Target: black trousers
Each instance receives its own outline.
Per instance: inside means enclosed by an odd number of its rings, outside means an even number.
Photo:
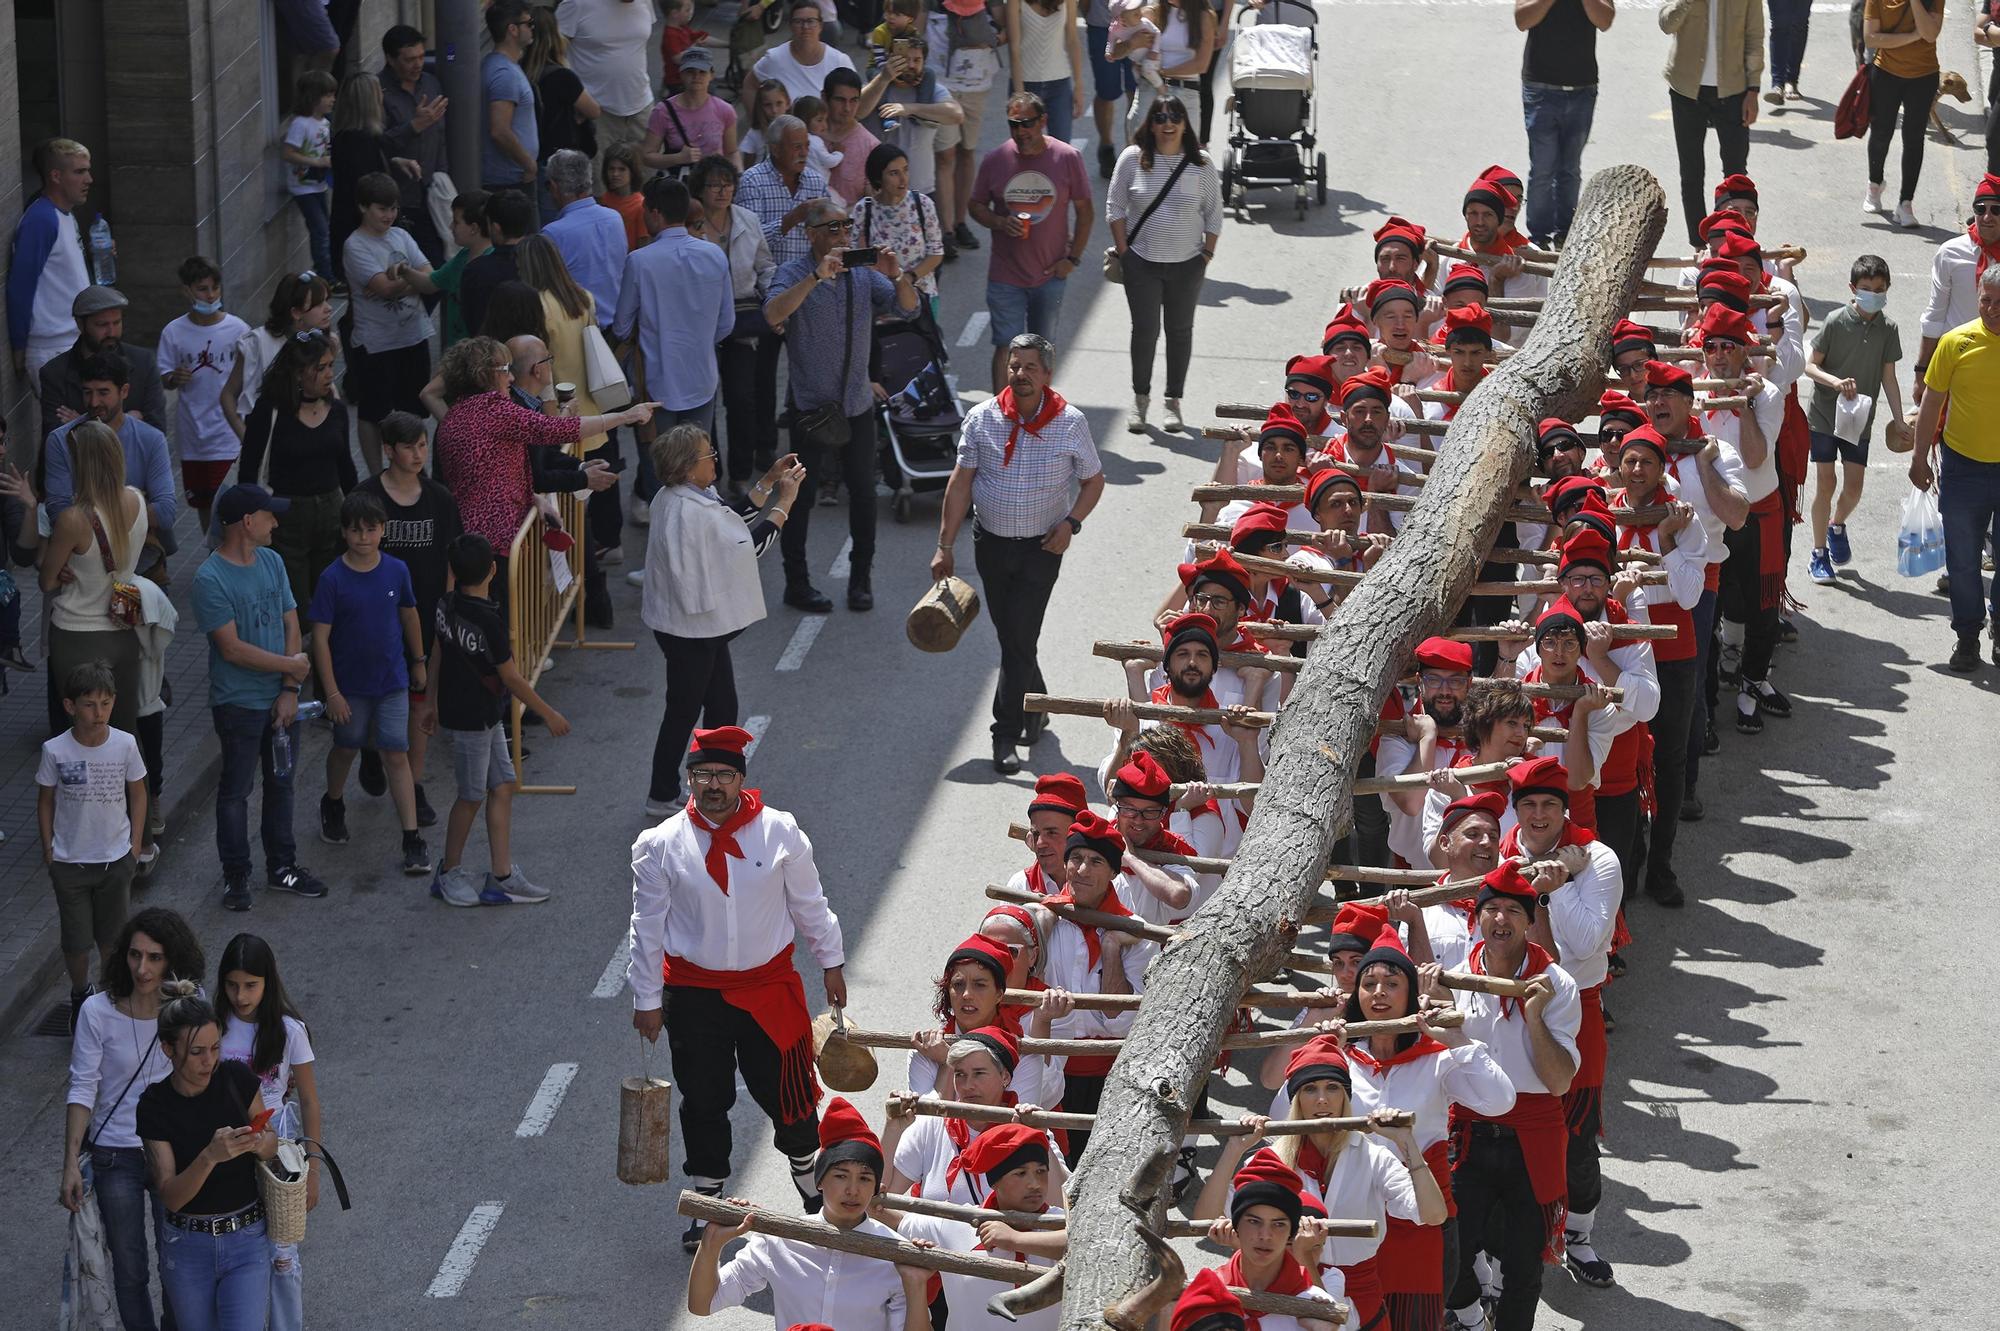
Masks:
[[[1603,1096],[1599,1093],[1588,1098],[1578,1121],[1573,1122],[1566,1153],[1566,1174],[1569,1212],[1587,1214],[1595,1212],[1602,1198],[1602,1178],[1599,1142]]]
[[[1504,1290],[1494,1313],[1494,1331],[1531,1331],[1543,1281],[1542,1253],[1547,1240],[1542,1206],[1537,1202],[1517,1137],[1502,1125],[1476,1124],[1464,1157],[1453,1165],[1453,1188],[1459,1210],[1458,1258],[1446,1302],[1449,1308],[1463,1308],[1479,1303],[1483,1291],[1473,1268],[1474,1257],[1482,1250],[1500,1262]]]
[[[1730,557],[1721,568],[1720,603],[1724,620],[1745,625],[1740,667],[1743,681],[1766,680],[1778,638],[1781,597],[1764,598],[1761,559],[1765,543],[1783,541],[1781,514],[1751,512],[1740,529],[1724,533]]]
[[[752,343],[729,340],[718,345],[718,367],[726,432],[727,478],[740,484],[750,482],[755,471],[768,468],[775,459],[775,388],[766,384],[760,373],[768,349],[773,385],[775,381],[776,352],[782,341],[769,335]]]
[[[1638,835],[1643,818],[1639,806],[1639,795],[1636,788],[1620,795],[1597,795],[1595,800],[1596,838],[1610,847],[1618,857],[1621,874],[1621,902],[1632,886],[1638,851]]]
[[[1688,736],[1695,712],[1699,661],[1693,657],[1683,660],[1656,663],[1661,698],[1651,726],[1654,737],[1655,809],[1645,867],[1645,884],[1663,889],[1678,882],[1672,860],[1680,813],[1688,785]]]
[[[1061,569],[1062,556],[1041,549],[1041,537],[1009,538],[996,536],[975,525],[973,546],[975,566],[982,585],[982,598],[1000,644],[1000,667],[992,702],[992,733],[996,741],[1011,741],[1019,737],[1027,720],[1022,701],[1027,693],[1045,691],[1046,686],[1039,663],[1037,644],[1048,604]]]
[[[1714,86],[1702,86],[1696,99],[1685,97],[1669,88],[1670,107],[1679,166],[1684,218],[1691,242],[1699,247],[1698,222],[1708,214],[1710,198],[1704,180],[1706,135],[1710,128],[1715,130],[1723,175],[1745,172],[1750,133],[1742,118],[1743,95],[1721,98]],[[1756,89],[1750,88],[1745,95],[1755,95]]]
[[[1082,1075],[1066,1072],[1062,1104],[1064,1113],[1095,1114],[1099,1106],[1106,1077],[1101,1075]],[[1067,1131],[1066,1164],[1074,1169],[1091,1134],[1084,1130],[1071,1129]]]
[[[1391,863],[1388,845],[1390,822],[1386,809],[1380,797],[1376,795],[1354,796],[1352,826],[1350,837],[1358,852],[1357,864],[1384,865]],[[1375,754],[1369,753],[1362,759],[1357,776],[1364,778],[1375,776]]]
[[[687,638],[655,631],[654,635],[665,659],[666,679],[665,706],[656,739],[649,792],[651,801],[673,804],[682,800],[680,772],[693,729],[699,724],[711,728],[738,724],[738,699],[729,644],[737,634],[705,638]]]
[[[1883,183],[1890,142],[1896,131],[1900,111],[1902,144],[1898,201],[1907,203],[1914,199],[1923,163],[1925,133],[1931,108],[1939,89],[1940,75],[1936,71],[1918,78],[1904,78],[1872,65],[1869,70],[1870,118],[1868,137],[1869,181],[1874,184]]]
[[[787,1157],[808,1157],[819,1149],[817,1113],[787,1125],[780,1120],[780,1054],[751,1014],[727,1003],[719,991],[669,985],[665,991],[665,1026],[679,1099],[685,1173],[695,1177],[721,1180],[730,1177],[732,1141],[729,1114],[735,1103],[738,1072],[752,1097],[774,1124],[773,1143]]]
[[[1192,351],[1192,333],[1198,301],[1205,276],[1206,262],[1199,254],[1175,263],[1155,263],[1129,250],[1124,260],[1125,290],[1131,327],[1129,347],[1134,395],[1150,396],[1155,352],[1164,322],[1166,346],[1165,398],[1182,398]]]
[[[837,471],[848,492],[849,531],[852,542],[849,577],[850,587],[869,587],[876,540],[876,477],[878,442],[876,419],[873,409],[849,418],[849,442],[837,449],[821,448],[805,443],[796,429],[792,432],[792,447],[807,468],[807,474],[779,539],[787,587],[811,583],[806,544],[821,479]]]

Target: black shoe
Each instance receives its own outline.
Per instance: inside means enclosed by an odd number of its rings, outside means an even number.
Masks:
[[[1610,1287],[1615,1283],[1614,1272],[1610,1264],[1595,1253],[1594,1248],[1590,1260],[1581,1260],[1573,1254],[1566,1255],[1565,1264],[1571,1275],[1581,1283],[1600,1288]],[[1580,1234],[1566,1234],[1567,1240],[1589,1246]]]
[[[871,587],[866,579],[851,579],[846,596],[847,607],[852,611],[861,612],[872,610],[874,601]]]
[[[1799,635],[1796,625],[1788,617],[1781,617],[1779,622],[1778,635],[1778,640],[1783,643],[1794,643],[1798,641]]]
[[[1979,642],[1976,635],[1960,636],[1947,664],[1950,670],[1961,673],[1970,673],[1976,671],[1980,664]]]
[[[1609,1008],[1600,1004],[1600,1012],[1603,1029],[1608,1034],[1615,1032],[1617,1025],[1616,1020]]]
[[[438,821],[437,814],[428,801],[424,786],[419,783],[414,786],[416,815],[419,828],[433,827]]]
[[[1649,879],[1645,885],[1644,891],[1649,900],[1662,907],[1670,909],[1679,909],[1685,905],[1685,893],[1676,880],[1667,880]]]
[[[320,802],[320,835],[323,842],[336,845],[347,844],[350,838],[346,822],[344,801],[323,796]]]
[[[1015,744],[1012,740],[996,738],[993,742],[992,757],[992,764],[995,771],[1004,776],[1009,776],[1019,773],[1022,765],[1018,756]]]
[[[1767,681],[1752,683],[1752,690],[1756,693],[1761,711],[1781,719],[1787,719],[1792,716],[1793,710],[1790,700]]]
[[[943,261],[948,262],[955,261],[959,256],[959,252],[950,232],[946,231],[942,236],[943,253]]]
[[[1049,722],[1048,713],[1029,713],[1022,729],[1020,744],[1026,747],[1032,747],[1046,732]]]
[[[681,1245],[685,1253],[694,1254],[698,1250],[702,1233],[706,1226],[705,1222],[699,1219],[690,1220],[688,1228],[684,1231],[681,1241]]]
[[[246,877],[226,877],[222,903],[225,909],[236,912],[247,912],[252,908],[253,900]]]
[[[983,244],[967,223],[962,222],[953,227],[952,238],[957,247],[962,251],[978,251]]]
[[[423,838],[415,833],[405,833],[402,854],[402,871],[407,876],[431,876],[434,867],[430,853]]]
[[[81,1009],[84,1003],[93,991],[92,987],[87,984],[84,988],[79,990],[72,990],[70,996],[70,1009],[69,1022],[70,1032],[73,1037],[79,1024]]]
[[[1751,710],[1746,713],[1741,709],[1740,700],[1736,712],[1735,724],[1738,731],[1745,734],[1757,734],[1764,730],[1764,722],[1760,702],[1754,693],[1739,694],[1739,699],[1748,697],[1751,702]]]
[[[309,898],[324,898],[327,894],[327,888],[317,877],[301,865],[295,863],[267,873],[267,884],[271,889]]]
[[[1607,973],[1614,978],[1624,976],[1627,972],[1627,964],[1620,953],[1614,952],[1607,956]]]
[[[371,797],[380,797],[387,792],[386,775],[383,762],[379,752],[373,749],[364,749],[361,754],[357,779],[361,789]]]
[[[1101,177],[1108,180],[1113,176],[1117,156],[1117,152],[1112,145],[1105,143],[1100,143],[1097,150],[1097,160]]]
[[[1705,815],[1705,808],[1699,795],[1689,791],[1684,797],[1679,813],[1679,820],[1683,822],[1697,822],[1702,820]]]
[[[1180,1202],[1184,1196],[1199,1180],[1196,1164],[1196,1148],[1189,1146],[1185,1146],[1180,1149],[1171,1183],[1172,1198],[1175,1203]]]
[[[1711,714],[1706,722],[1703,747],[1703,755],[1715,755],[1720,749],[1720,740]]]
[[[810,613],[821,614],[830,612],[833,607],[833,601],[809,583],[795,583],[787,586],[782,598],[785,605]]]
[[[594,603],[587,600],[583,619],[588,628],[604,631],[611,631],[615,626],[614,613],[609,603]]]

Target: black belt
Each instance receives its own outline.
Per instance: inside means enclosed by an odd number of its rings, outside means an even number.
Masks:
[[[233,1213],[215,1216],[198,1216],[169,1211],[164,1214],[169,1225],[189,1232],[222,1235],[242,1230],[265,1219],[264,1207],[261,1201]]]
[[[1039,545],[1046,539],[1046,533],[1042,534],[1017,537],[1004,536],[994,533],[975,523],[974,528],[975,539],[982,538],[995,541],[1018,542],[1032,542]]]
[[[1484,1137],[1496,1140],[1508,1140],[1516,1138],[1517,1134],[1514,1128],[1502,1123],[1484,1122],[1474,1122],[1471,1126],[1471,1135],[1475,1137]]]
[[[1164,78],[1163,82],[1165,86],[1195,90],[1199,90],[1201,85],[1199,79],[1174,78]]]

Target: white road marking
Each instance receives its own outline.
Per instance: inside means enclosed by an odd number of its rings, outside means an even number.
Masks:
[[[594,998],[604,999],[614,997],[625,988],[629,961],[629,935],[620,940],[592,992]]]
[[[467,1283],[480,1252],[496,1227],[505,1205],[504,1200],[476,1204],[453,1242],[436,1275],[426,1291],[426,1298],[454,1298]]]
[[[559,1108],[578,1070],[577,1063],[557,1063],[549,1069],[516,1130],[517,1137],[525,1138],[543,1135]]]
[[[968,319],[956,342],[957,348],[969,348],[975,345],[985,333],[990,321],[990,315],[988,311],[981,310],[974,313]]]
[[[845,581],[849,578],[852,547],[852,538],[848,537],[843,543],[835,559],[829,568],[827,576],[831,581]]]
[[[809,615],[801,620],[791,640],[775,665],[775,670],[782,672],[792,672],[800,669],[807,653],[827,622],[825,615]]]
[[[749,717],[744,723],[744,728],[749,731],[752,737],[745,749],[745,759],[752,758],[771,724],[771,717],[763,715]]]

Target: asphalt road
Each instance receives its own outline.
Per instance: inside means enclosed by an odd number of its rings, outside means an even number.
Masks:
[[[1705,781],[1709,816],[1681,837],[1687,911],[1635,910],[1631,976],[1617,985],[1599,1248],[1619,1269],[1616,1289],[1591,1291],[1552,1274],[1543,1326],[1792,1328],[1980,1326],[1990,1182],[1993,1017],[1944,965],[1983,916],[1961,908],[1995,801],[1996,670],[1949,676],[1943,598],[1893,568],[1901,467],[1878,450],[1854,533],[1857,560],[1833,589],[1795,578],[1802,641],[1781,651],[1775,677],[1799,709],[1754,740],[1728,733]],[[319,1048],[327,1134],[357,1198],[346,1215],[322,1205],[303,1253],[309,1301],[319,1325],[432,1328],[685,1325],[678,1187],[628,1188],[613,1179],[618,1080],[642,1067],[617,977],[662,670],[645,640],[634,652],[559,653],[545,690],[576,730],[532,740],[531,778],[580,788],[516,801],[518,862],[557,893],[548,906],[449,912],[396,872],[389,805],[351,798],[354,844],[324,848],[311,836],[317,777],[304,781],[299,826],[308,861],[335,885],[326,901],[263,898],[248,918],[220,912],[206,809],[183,821],[151,898],[188,909],[213,956],[239,927],[272,939]],[[806,620],[778,606],[776,556],[764,568],[773,614],[735,647],[745,715],[766,719],[754,780],[809,830],[846,932],[855,1017],[882,1030],[919,1026],[934,962],[979,918],[982,888],[1022,862],[1003,828],[1023,807],[1030,774],[1002,781],[987,764],[986,709],[997,653],[983,623],[948,657],[914,652],[896,620],[925,588],[936,508],[925,498],[909,527],[882,518],[874,613]],[[1368,233],[1391,211],[1452,231],[1462,184],[1495,159],[1526,167],[1515,85],[1518,38],[1502,5],[1323,5],[1322,130],[1335,169],[1331,203],[1297,223],[1288,209],[1254,208],[1227,226],[1199,319],[1191,420],[1217,400],[1271,400],[1285,355],[1314,348],[1335,288],[1370,275]],[[1189,485],[1207,476],[1212,444],[1117,429],[1127,384],[1124,306],[1088,267],[1068,297],[1057,385],[1096,425],[1111,486],[1059,585],[1043,641],[1051,691],[1102,695],[1118,689],[1118,671],[1087,654],[1093,637],[1141,633],[1174,563]],[[1831,141],[1831,108],[1849,70],[1844,16],[1819,15],[1807,60],[1808,104],[1759,121],[1749,164],[1763,191],[1763,234],[1811,249],[1801,277],[1817,318],[1843,296],[1846,262],[1864,249],[1885,255],[1895,275],[1890,308],[1913,352],[1931,248],[1958,228],[1981,160],[1972,116],[1946,111],[1968,144],[1930,147],[1917,233],[1860,217],[1861,148]],[[0,1043],[0,1195],[18,1208],[8,1326],[41,1326],[54,1311],[62,1225],[55,1203],[65,1042],[19,1033]],[[1654,14],[1630,10],[1600,44],[1604,89],[1586,169],[1636,159],[1677,195]],[[792,1196],[748,1099],[739,1112],[736,1190],[777,1205]],[[1095,765],[1109,738],[1098,722],[1060,717],[1034,755],[1034,771]],[[981,305],[983,253],[947,267],[944,306],[952,338]],[[836,564],[844,514],[815,513],[814,565]],[[966,386],[984,382],[984,340],[958,354]],[[884,1080],[860,1102],[875,1121],[900,1066],[886,1059]],[[638,631],[637,592],[619,585],[620,629]],[[735,1311],[714,1326],[768,1326],[767,1315]],[[1248,1104],[1239,1073],[1223,1102]]]

